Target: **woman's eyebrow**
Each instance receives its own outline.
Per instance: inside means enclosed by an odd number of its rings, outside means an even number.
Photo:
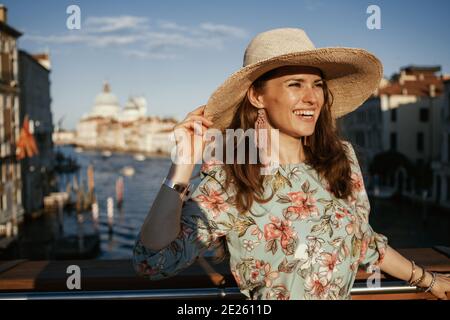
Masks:
[[[303,78],[290,78],[284,81],[285,82],[292,81],[305,82],[307,81]],[[317,79],[316,79],[312,82],[323,82],[323,79],[321,78]]]

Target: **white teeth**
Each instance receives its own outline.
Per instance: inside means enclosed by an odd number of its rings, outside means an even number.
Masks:
[[[312,116],[314,115],[314,111],[310,110],[297,110],[293,111],[294,114],[298,116],[302,115],[307,116]]]

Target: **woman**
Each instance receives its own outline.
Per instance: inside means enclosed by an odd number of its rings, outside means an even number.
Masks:
[[[184,139],[177,139],[177,149],[189,150],[196,133],[204,138],[207,128],[226,129],[236,129],[278,132],[278,141],[269,136],[267,145],[258,134],[255,144],[261,150],[256,164],[249,163],[248,151],[244,163],[233,162],[223,164],[221,159],[207,162],[202,166],[200,183],[187,201],[185,195],[195,164],[175,164],[171,168],[167,178],[161,188],[143,225],[134,250],[134,264],[137,272],[155,280],[171,276],[190,265],[206,250],[224,242],[230,257],[231,270],[243,294],[252,299],[350,299],[350,292],[359,266],[378,267],[385,272],[397,278],[409,281],[411,285],[425,288],[439,298],[446,299],[446,293],[450,288],[450,281],[446,276],[428,272],[402,256],[388,245],[386,237],[373,231],[368,222],[370,207],[357,158],[351,144],[339,138],[335,122],[337,118],[356,109],[376,90],[382,75],[382,66],[378,59],[363,49],[331,48],[316,49],[302,29],[285,28],[267,31],[256,36],[247,47],[242,68],[227,79],[213,94],[206,105],[191,112],[176,128]],[[234,145],[236,138],[226,139],[225,147],[237,150]],[[192,151],[192,163],[202,158],[201,152]],[[269,154],[268,148],[277,145],[277,154]],[[271,168],[271,174],[262,174],[260,169]],[[201,123],[201,131],[194,131],[196,121]]]

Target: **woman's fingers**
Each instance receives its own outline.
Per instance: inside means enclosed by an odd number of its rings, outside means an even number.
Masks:
[[[206,106],[207,105],[203,105],[199,107],[190,112],[188,115],[202,115]]]
[[[209,126],[213,125],[213,122],[209,119],[206,118],[206,117],[198,115],[192,115],[188,117],[187,117],[185,121],[200,121],[205,123]]]
[[[202,125],[201,126],[199,122],[189,122],[186,127],[192,130],[190,131],[194,133],[194,134],[202,136],[208,129],[206,126]]]

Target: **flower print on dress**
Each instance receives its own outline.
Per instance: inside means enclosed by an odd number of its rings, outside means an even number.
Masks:
[[[202,207],[209,210],[213,213],[213,217],[216,218],[222,213],[229,209],[229,204],[225,201],[225,197],[222,191],[213,189],[213,188],[206,186],[208,185],[204,185],[200,187],[201,194],[193,199]]]
[[[318,260],[320,265],[319,269],[319,273],[321,276],[325,276],[327,279],[331,280],[333,273],[337,272],[337,267],[341,262],[339,258],[339,252],[336,250],[331,253],[327,252],[325,252],[321,253],[320,257]]]
[[[255,248],[255,247],[259,245],[260,243],[259,241],[255,241],[247,239],[244,239],[243,241],[243,245],[244,249],[245,249],[249,252],[253,251]]]
[[[272,267],[270,263],[264,263],[262,270],[264,272],[262,272],[264,279],[265,286],[268,288],[272,287],[273,281],[277,279],[279,276],[279,272],[275,270],[272,270]]]
[[[257,236],[258,240],[261,240],[263,236],[263,233],[258,226],[258,225],[255,224],[255,225],[251,227],[251,234]]]
[[[302,191],[290,192],[286,195],[278,195],[277,203],[288,203],[292,205],[283,210],[283,215],[285,219],[293,221],[300,220],[304,220],[311,217],[315,217],[319,216],[319,214],[314,195],[318,189],[313,190],[309,190],[310,184],[308,180],[303,183],[301,187]]]
[[[306,298],[313,299],[326,299],[328,295],[330,288],[330,283],[329,279],[325,276],[321,275],[315,271],[314,273],[308,274],[305,281],[305,292]]]
[[[213,158],[209,160],[204,162],[202,165],[200,170],[203,172],[209,172],[214,170],[215,169],[219,169],[224,164],[222,161],[215,158]]]
[[[279,242],[283,252],[287,255],[292,255],[295,249],[297,241],[297,234],[292,227],[292,221],[284,220],[274,216],[270,216],[270,223],[264,225],[264,235],[266,242],[265,248],[266,252],[272,252],[274,255],[278,249],[278,242]]]
[[[266,295],[266,299],[285,300],[289,300],[290,298],[290,293],[286,286],[281,284],[278,284],[273,286],[267,291]]]
[[[297,274],[304,278],[311,272],[312,272],[313,266],[317,264],[319,260],[321,255],[324,251],[323,246],[327,242],[323,239],[318,237],[313,236],[309,236],[306,238],[307,242],[306,246],[302,244],[299,245],[294,256],[299,259],[299,267],[297,271]]]

